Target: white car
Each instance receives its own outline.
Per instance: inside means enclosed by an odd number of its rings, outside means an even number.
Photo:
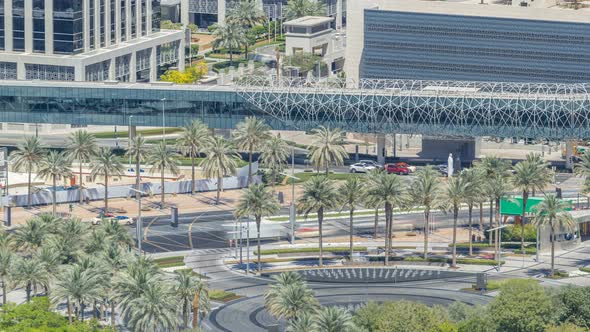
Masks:
[[[116,216],[114,217],[97,217],[93,219],[92,224],[94,225],[98,225],[104,221],[107,222],[115,222],[119,224],[130,225],[132,225],[134,222],[132,218],[125,216]]]
[[[376,169],[376,167],[371,165],[369,165],[362,163],[356,163],[352,165],[351,165],[349,169],[349,172],[352,173],[366,173]]]
[[[364,164],[368,166],[374,166],[372,167],[379,169],[383,167],[375,162],[376,161],[370,160],[360,160],[359,163]]]

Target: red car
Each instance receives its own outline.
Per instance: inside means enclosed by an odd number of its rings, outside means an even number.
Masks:
[[[393,173],[401,175],[407,175],[411,173],[410,169],[407,168],[398,164],[387,164],[385,167],[386,171],[389,173]]]

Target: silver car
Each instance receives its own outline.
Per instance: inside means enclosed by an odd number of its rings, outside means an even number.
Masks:
[[[349,172],[352,173],[367,173],[377,168],[375,166],[362,163],[356,163],[352,165],[351,165],[349,169]]]

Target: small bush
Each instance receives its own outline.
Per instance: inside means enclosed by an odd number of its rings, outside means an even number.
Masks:
[[[579,269],[580,271],[590,273],[590,267],[580,267]]]
[[[240,297],[236,294],[232,292],[222,291],[224,290],[218,290],[214,289],[209,291],[209,297],[211,300],[223,302],[227,302],[231,300],[239,298]]]

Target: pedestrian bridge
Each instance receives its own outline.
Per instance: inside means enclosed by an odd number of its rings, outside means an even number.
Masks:
[[[246,116],[253,115],[265,118],[274,129],[293,129],[306,130],[320,125],[337,126],[349,131],[376,133],[407,133],[427,135],[525,137],[557,140],[573,138],[590,139],[590,84],[543,84],[419,81],[395,80],[363,80],[356,82],[340,80],[316,81],[305,79],[275,79],[267,77],[248,76],[232,85],[220,86],[188,85],[174,85],[162,83],[110,83],[15,81],[0,81],[0,122],[59,123],[78,125],[117,125],[162,126],[164,120],[166,126],[181,126],[193,119],[200,119],[213,128],[232,128]]]

